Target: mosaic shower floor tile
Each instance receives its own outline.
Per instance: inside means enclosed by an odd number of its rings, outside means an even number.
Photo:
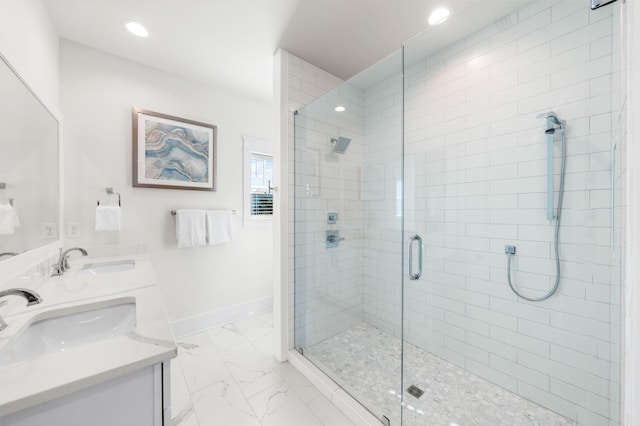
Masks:
[[[385,415],[391,420],[391,425],[400,425],[401,410],[404,426],[468,426],[472,425],[503,426],[548,426],[575,425],[575,422],[515,394],[413,345],[405,343],[404,367],[405,371],[404,388],[414,385],[425,392],[418,398],[406,394],[403,406],[400,399],[401,343],[399,339],[365,323],[361,323],[322,342],[304,349],[305,356],[318,365],[348,392],[378,416]]]

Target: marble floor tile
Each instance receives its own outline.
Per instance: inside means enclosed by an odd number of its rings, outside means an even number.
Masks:
[[[328,400],[294,367],[287,362],[279,363],[273,357],[272,315],[261,314],[178,340],[178,358],[172,361],[172,426],[330,426],[351,426],[347,418]]]
[[[250,342],[254,342],[259,339],[272,332],[272,313],[263,313],[261,314],[251,316],[233,323],[237,328]]]
[[[261,426],[249,404],[241,392],[239,387],[229,374],[218,381],[218,382],[197,392],[192,395],[195,410],[198,420],[200,426],[219,426],[223,425],[244,426]]]
[[[205,332],[206,335],[208,335],[217,351],[222,357],[244,350],[247,348],[252,348],[252,346],[248,339],[243,335],[235,324],[231,323]]]
[[[285,382],[281,381],[280,382],[268,388],[249,399],[250,404],[257,416],[262,426],[322,426],[322,424],[311,411],[308,406],[304,404],[291,388]]]
[[[268,359],[272,359],[274,355],[273,351],[274,347],[274,342],[273,333],[269,331],[269,333],[251,342],[254,346],[260,353],[264,357]]]
[[[328,426],[353,426],[354,424],[335,406],[323,395],[321,394],[308,403],[308,405],[312,412],[319,418],[323,425]]]
[[[248,398],[258,393],[275,384],[281,380],[277,373],[274,370],[270,362],[263,357],[258,351],[252,348],[235,353],[232,358],[225,359],[225,364],[231,374],[238,384],[243,394]]]
[[[192,411],[190,411],[187,417],[185,417],[180,421],[176,423],[173,420],[171,426],[200,426],[195,413],[192,409]]]
[[[276,372],[294,391],[300,398],[303,402],[308,403],[321,394],[319,390],[301,373],[293,366],[288,362],[281,363],[273,359],[270,362]]]
[[[172,412],[172,419],[171,426],[200,426],[193,406],[190,402],[189,406],[183,408],[183,410],[177,413]]]
[[[180,362],[182,366],[187,385],[191,393],[195,392],[217,382],[226,374],[228,374],[224,363],[217,352],[207,334],[200,334],[180,339],[177,343]]]
[[[179,424],[182,426],[189,423],[185,422],[189,414],[193,414],[193,405],[191,399],[190,392],[184,377],[182,366],[179,358],[171,360],[171,399],[172,425],[175,426]]]

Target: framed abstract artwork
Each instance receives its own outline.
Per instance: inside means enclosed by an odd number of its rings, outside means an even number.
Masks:
[[[133,187],[215,191],[216,186],[215,175],[215,162],[217,126],[167,115],[151,111],[133,108],[133,124],[132,128],[133,150]]]

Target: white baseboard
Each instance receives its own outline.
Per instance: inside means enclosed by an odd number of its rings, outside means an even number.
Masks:
[[[192,317],[172,322],[171,325],[175,338],[179,338],[195,334],[217,326],[218,326],[244,318],[254,314],[262,313],[271,311],[273,307],[273,301],[271,296],[266,298],[258,299],[231,306]]]

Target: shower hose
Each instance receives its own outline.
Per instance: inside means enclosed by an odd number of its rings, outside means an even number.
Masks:
[[[513,254],[508,254],[507,275],[509,285],[512,291],[520,298],[530,301],[543,301],[551,297],[557,290],[559,285],[560,279],[559,237],[559,232],[561,216],[564,191],[565,167],[566,162],[565,129],[561,127],[559,130],[561,134],[561,167],[559,191],[557,212],[555,220],[554,239],[554,247],[556,271],[555,283],[551,290],[543,296],[537,298],[527,297],[519,293],[514,286],[511,279],[511,262]]]

